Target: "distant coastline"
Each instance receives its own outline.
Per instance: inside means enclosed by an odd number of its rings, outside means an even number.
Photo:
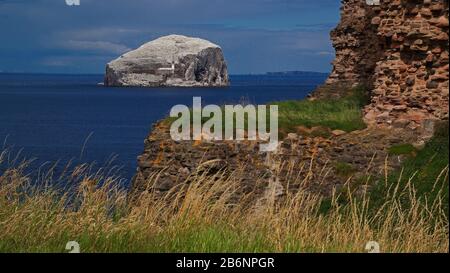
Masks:
[[[279,71],[277,72],[256,73],[240,74],[230,74],[230,76],[290,76],[311,77],[328,77],[329,73],[322,72],[308,71]]]
[[[283,71],[281,72],[267,72],[266,75],[272,76],[327,76],[330,74],[328,73],[319,72],[309,71]]]

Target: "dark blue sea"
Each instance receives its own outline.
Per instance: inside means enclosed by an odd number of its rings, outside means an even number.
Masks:
[[[231,104],[243,101],[259,104],[280,100],[301,99],[326,79],[326,74],[288,75],[261,75],[231,76],[231,86],[227,88],[195,88],[191,89],[181,88],[110,88],[97,85],[102,81],[102,75],[48,75],[26,74],[0,74],[0,153],[4,145],[21,158],[35,159],[34,164],[39,166],[59,161],[61,168],[70,160],[91,163],[96,162],[97,166],[103,166],[114,157],[114,165],[121,166],[120,175],[127,179],[132,177],[136,169],[136,158],[143,150],[143,141],[150,131],[151,125],[168,114],[172,106],[179,104],[192,106],[192,96],[201,96],[203,104]]]

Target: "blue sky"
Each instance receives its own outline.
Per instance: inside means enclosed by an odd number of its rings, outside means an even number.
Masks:
[[[67,6],[64,0],[0,0],[0,71],[11,72],[78,73],[103,73],[105,64],[123,53],[160,36],[171,34],[180,34],[204,38],[218,44],[223,48],[231,74],[256,73],[275,71],[302,70],[328,72],[332,69],[330,63],[334,57],[334,52],[329,39],[329,31],[338,23],[340,1],[336,0],[81,0],[81,6]]]

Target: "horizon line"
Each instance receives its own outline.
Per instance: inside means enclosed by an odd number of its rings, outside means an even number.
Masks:
[[[102,73],[80,73],[48,72],[18,72],[0,71],[0,75],[12,74],[19,75],[76,75],[97,76],[103,76],[106,74]],[[284,74],[293,73],[308,73],[321,74],[328,75],[331,73],[329,72],[312,71],[304,70],[306,71],[300,70],[293,70],[289,71],[273,71],[257,73],[243,73],[229,74],[229,76],[251,76],[277,74],[286,73]]]

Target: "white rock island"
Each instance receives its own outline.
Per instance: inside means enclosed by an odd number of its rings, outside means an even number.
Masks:
[[[145,44],[138,48],[123,55],[117,59],[107,64],[104,85],[109,86],[164,87],[223,87],[229,85],[229,81],[227,67],[222,50],[219,46],[206,40],[178,35],[169,35],[155,40]]]

